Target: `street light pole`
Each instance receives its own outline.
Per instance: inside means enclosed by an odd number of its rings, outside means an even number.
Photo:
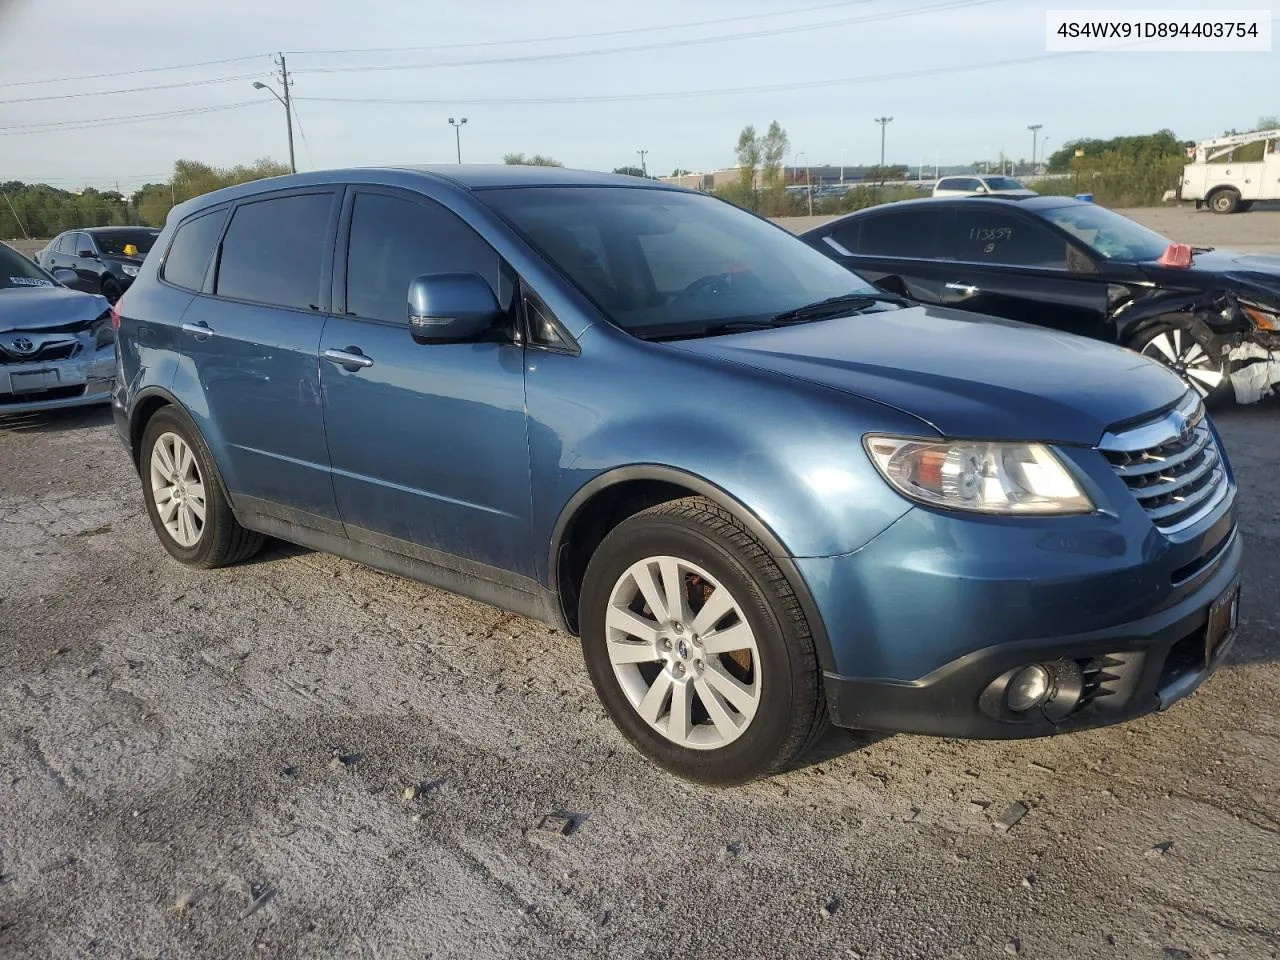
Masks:
[[[1032,124],[1027,127],[1033,134],[1033,148],[1031,162],[1031,167],[1033,174],[1036,169],[1037,143],[1038,141],[1038,132],[1044,125],[1038,124]]]
[[[840,175],[840,184],[843,185],[845,181],[845,159],[847,150],[843,148],[841,152]]]
[[[455,131],[457,164],[461,165],[460,138],[460,128],[468,122],[468,118],[464,117],[457,120],[451,116],[448,121]]]
[[[647,171],[646,156],[649,151],[646,149],[637,149],[637,153],[641,159],[642,175],[647,178]]]
[[[267,84],[256,81],[252,84],[253,88],[267,91],[278,100],[285,109],[289,150],[289,163],[291,173],[297,173],[296,169],[290,91],[290,83],[285,56],[281,54],[279,60],[281,71],[281,82],[284,93],[283,97]]]
[[[881,127],[880,178],[882,182],[885,178],[885,137],[887,124],[893,120],[893,117],[887,116],[882,116],[874,119]]]

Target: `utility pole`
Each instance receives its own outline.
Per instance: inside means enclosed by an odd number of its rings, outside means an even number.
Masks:
[[[3,195],[14,218],[25,238],[29,240],[30,236],[25,225],[22,221],[13,205],[12,201],[7,194],[0,191]]]
[[[881,127],[881,141],[880,164],[880,179],[883,184],[885,177],[885,136],[887,124],[893,120],[893,117],[887,116],[882,116],[874,119]]]
[[[1038,132],[1043,125],[1039,123],[1028,125],[1027,129],[1033,133],[1033,147],[1031,161],[1031,169],[1033,173],[1036,169],[1036,162],[1038,138]]]
[[[454,128],[455,132],[457,163],[461,165],[460,140],[460,128],[468,122],[468,118],[464,117],[456,120],[451,116],[448,120],[449,124]]]
[[[646,156],[649,151],[646,149],[639,149],[636,151],[639,156],[641,161],[642,175],[647,177],[647,171]]]
[[[280,52],[279,61],[281,73],[281,79],[286,116],[289,147],[289,159],[291,172],[296,173],[296,167],[292,119],[291,96],[290,91],[291,81],[289,77],[285,55]]]
[[[276,97],[285,109],[289,149],[289,163],[291,173],[296,173],[296,167],[292,118],[291,95],[290,91],[291,81],[287,69],[286,59],[283,53],[279,53],[277,62],[280,68],[280,80],[283,92],[283,97],[267,84],[257,81],[252,84],[255,89],[266,90]]]

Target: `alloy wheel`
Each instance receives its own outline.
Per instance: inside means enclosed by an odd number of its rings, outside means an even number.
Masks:
[[[646,723],[672,743],[688,749],[708,750],[723,747],[737,738],[748,728],[759,706],[761,694],[761,665],[756,639],[740,605],[729,590],[699,566],[674,556],[654,556],[636,562],[620,576],[611,593],[605,621],[607,652],[614,674],[629,703]]]
[[[204,530],[207,505],[204,485],[194,453],[189,444],[175,432],[164,432],[155,440],[150,461],[150,479],[152,492],[158,516],[167,533],[181,547],[190,548],[198,544]]]
[[[1203,398],[1221,385],[1225,377],[1221,362],[1216,361],[1190,333],[1177,327],[1172,327],[1159,333],[1142,347],[1142,354],[1157,360],[1170,367],[1194,387]]]

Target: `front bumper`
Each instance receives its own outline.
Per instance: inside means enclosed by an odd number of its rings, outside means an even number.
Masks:
[[[0,363],[0,416],[53,410],[91,405],[109,402],[115,373],[114,346],[96,347],[91,337],[84,336],[73,355],[64,359],[45,361],[38,360],[15,363]]]
[[[1205,641],[1210,606],[1238,583],[1242,551],[1240,534],[1233,528],[1209,576],[1178,603],[1150,616],[1106,629],[994,645],[957,658],[914,681],[859,679],[827,673],[826,686],[832,720],[838,726],[981,739],[1007,739],[1033,737],[1112,724],[1165,708],[1196,690],[1217,666],[1234,639],[1233,633],[1209,655]],[[983,695],[993,680],[1029,663],[1072,660],[1083,670],[1085,694],[1076,710],[1054,723],[1037,711],[1018,719],[997,716],[983,706]]]

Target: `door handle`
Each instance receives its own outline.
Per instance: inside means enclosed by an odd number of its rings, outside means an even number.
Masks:
[[[205,340],[212,336],[215,331],[202,321],[197,323],[183,323],[181,326],[182,331],[195,337],[199,340]]]
[[[373,359],[365,355],[356,347],[351,346],[344,349],[325,349],[321,355],[325,359],[338,364],[349,370],[371,367],[374,363]]]
[[[961,293],[966,297],[970,297],[980,292],[979,288],[973,285],[958,283],[945,283],[945,289]]]

